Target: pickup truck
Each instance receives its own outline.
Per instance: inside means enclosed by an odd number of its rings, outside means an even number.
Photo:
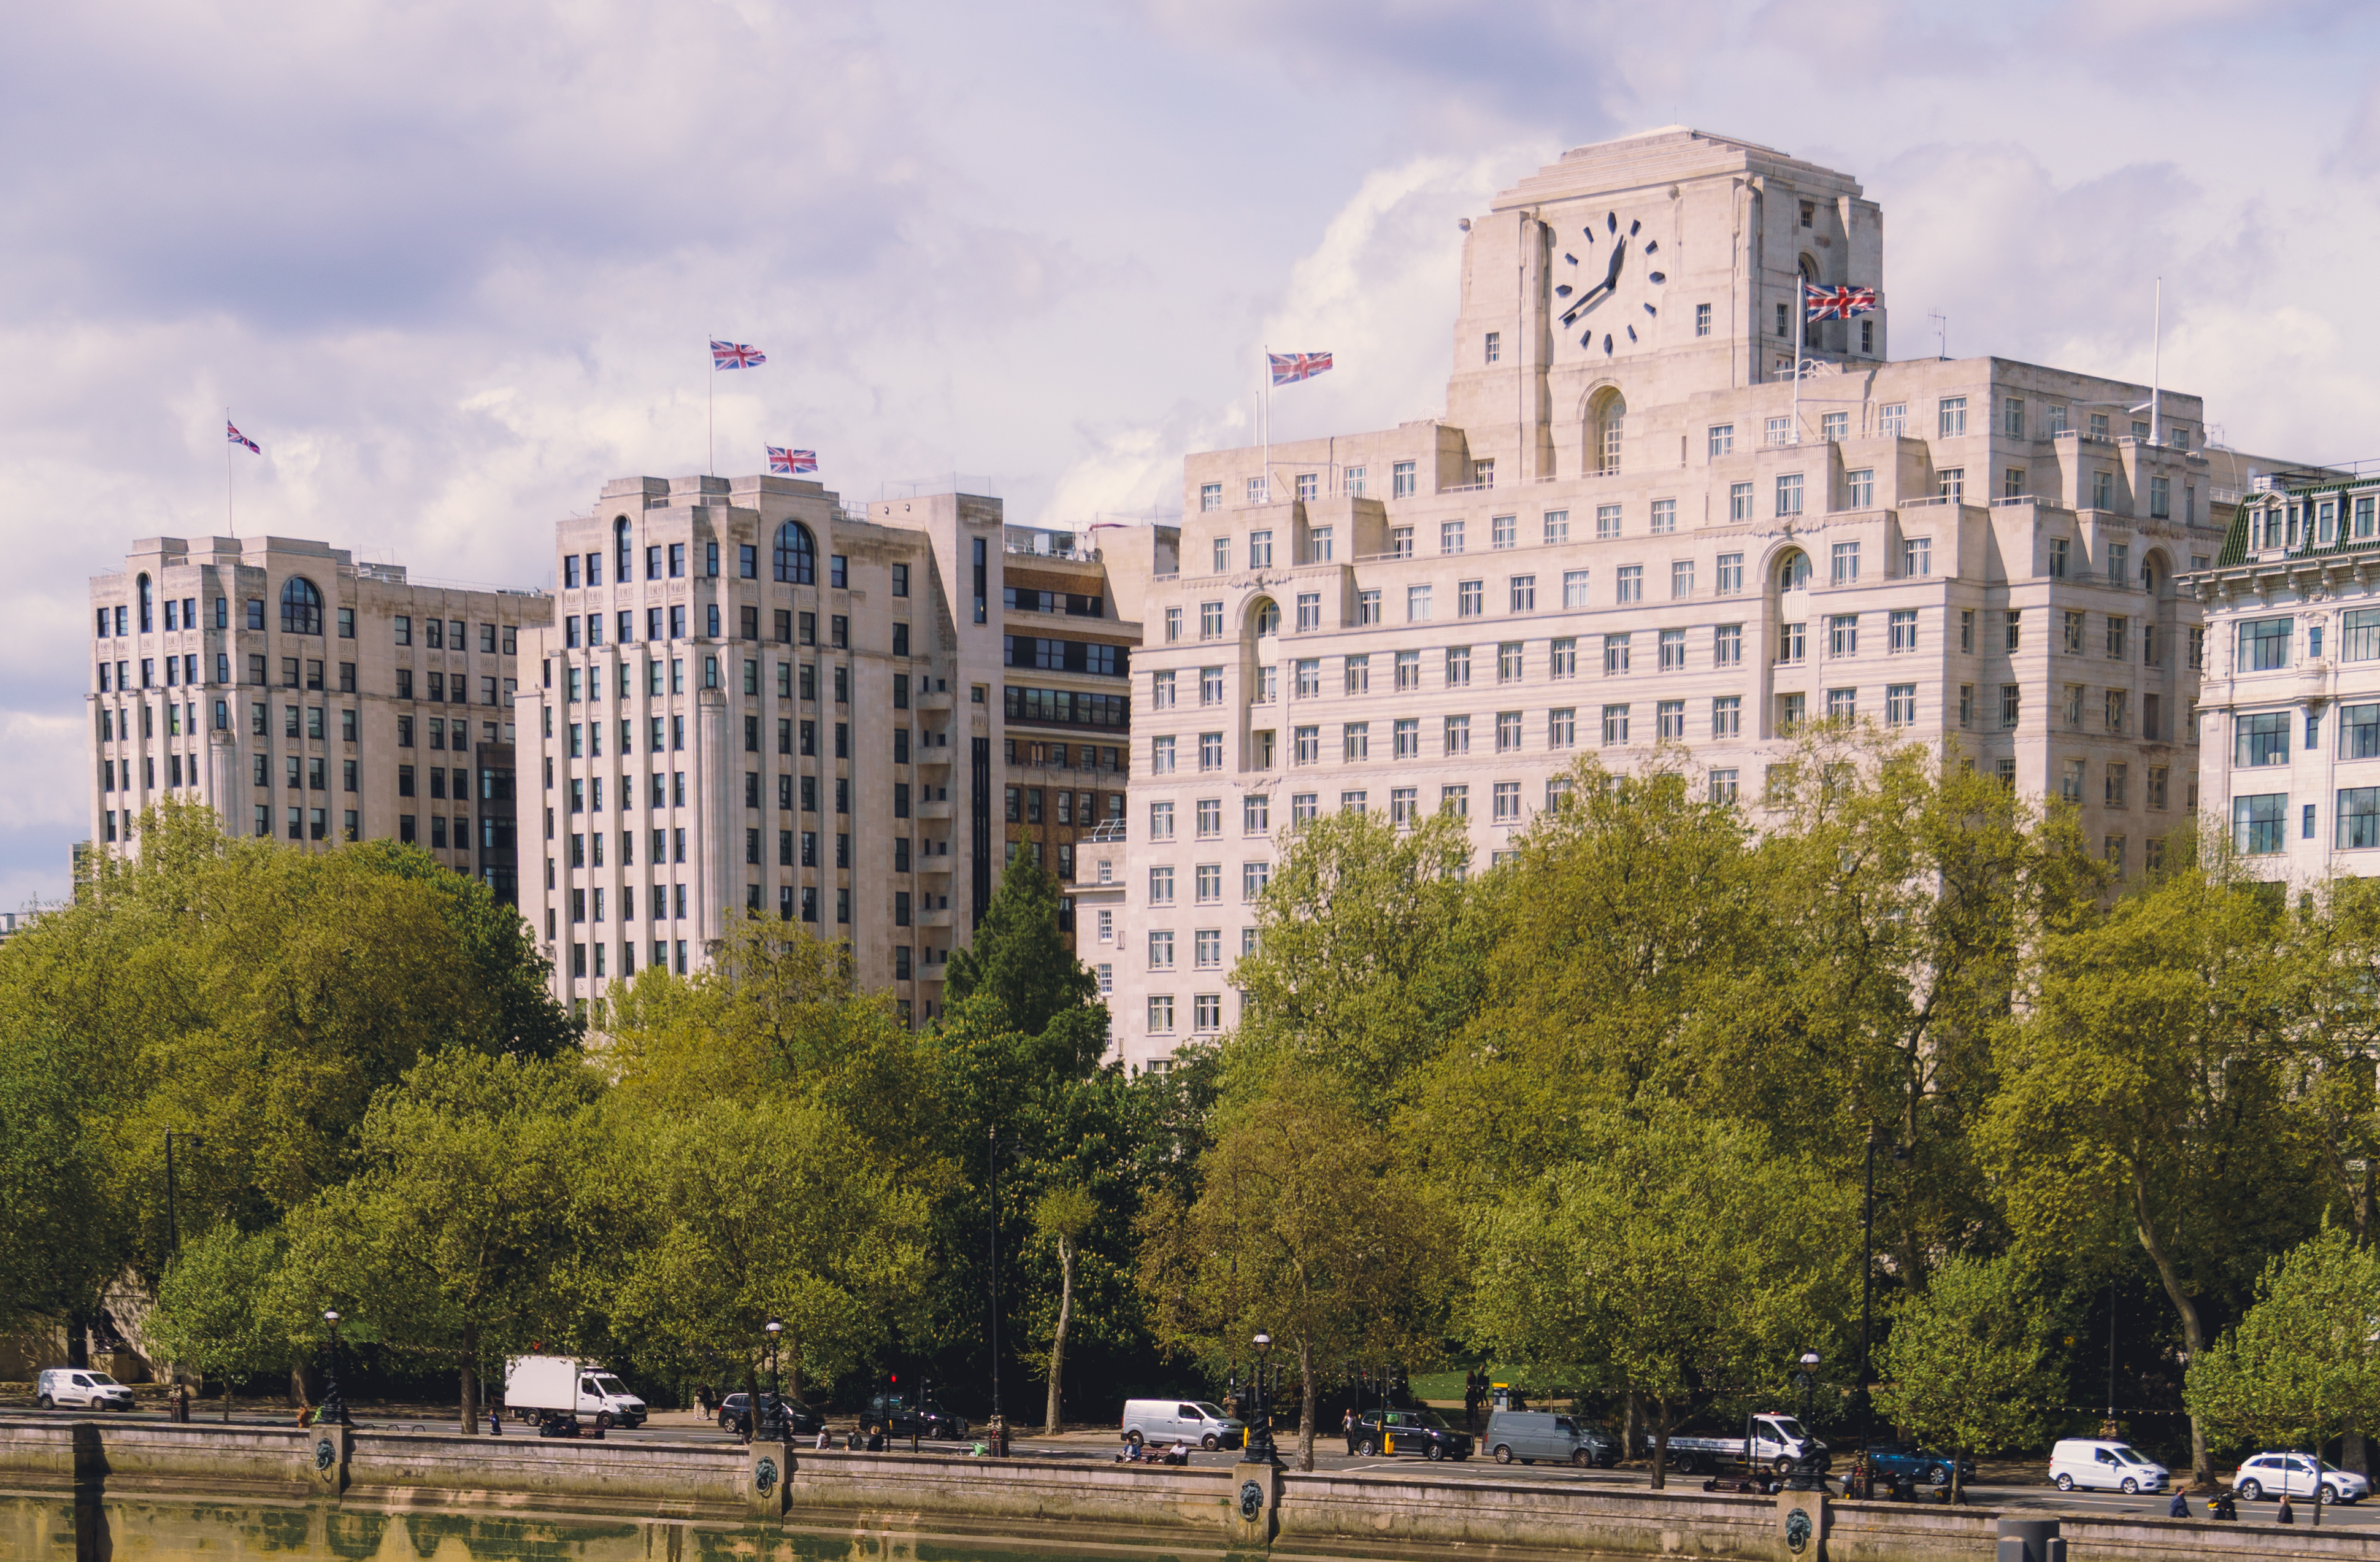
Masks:
[[[1749,1459],[1744,1436],[1670,1435],[1667,1446],[1667,1468],[1684,1473],[1716,1469],[1722,1463],[1742,1462],[1770,1468],[1779,1474],[1790,1473],[1803,1457],[1815,1457],[1817,1469],[1824,1470],[1830,1465],[1826,1445],[1809,1434],[1791,1414],[1761,1413],[1749,1418],[1751,1432]],[[1648,1435],[1646,1444],[1648,1454],[1654,1443]]]

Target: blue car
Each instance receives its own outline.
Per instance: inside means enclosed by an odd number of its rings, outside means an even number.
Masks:
[[[1868,1445],[1867,1462],[1873,1479],[1882,1485],[1904,1477],[1914,1484],[1943,1486],[1951,1481],[1951,1458],[1915,1444],[1886,1441]],[[1975,1468],[1971,1458],[1961,1457],[1958,1461],[1958,1473],[1962,1485],[1975,1480]]]

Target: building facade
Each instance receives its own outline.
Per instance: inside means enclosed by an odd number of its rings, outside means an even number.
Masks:
[[[524,822],[535,821],[524,903],[554,966],[557,995],[582,1007],[650,963],[690,972],[739,914],[796,921],[851,945],[863,985],[892,991],[912,1024],[938,1014],[949,952],[970,937],[1011,855],[1033,852],[1067,885],[1085,873],[1100,822],[1122,818],[1129,754],[1129,664],[1140,628],[1118,616],[1107,555],[1134,580],[1154,572],[1156,531],[1137,528],[1093,553],[1067,533],[1006,526],[999,499],[953,493],[880,501],[855,510],[816,482],[773,477],[615,480],[591,513],[557,526],[558,617],[526,644],[517,718],[536,761],[524,780]]]
[[[2297,470],[2260,477],[2246,498],[2212,567],[2185,580],[2206,616],[2208,661],[2200,710],[2202,791],[2212,827],[2228,828],[2234,847],[2264,876],[2307,885],[2335,874],[2364,876],[2380,870],[2380,476],[2341,470]]]
[[[524,628],[548,620],[552,604],[542,592],[466,589],[411,582],[402,566],[363,563],[322,543],[282,538],[156,538],[137,541],[123,567],[91,580],[93,677],[89,700],[92,841],[97,849],[124,850],[142,809],[171,797],[212,807],[227,832],[315,845],[388,837],[421,845],[455,870],[479,875],[504,900],[515,900],[513,721],[517,640]]]
[[[1804,720],[1848,716],[1928,741],[1956,736],[1980,766],[2022,790],[2068,798],[2109,859],[2136,869],[2195,801],[2202,617],[2176,578],[2210,563],[2257,462],[2209,445],[2200,397],[2000,359],[1887,359],[1888,310],[1811,324],[1795,370],[1801,283],[1884,290],[1881,214],[1850,177],[1754,145],[1678,129],[1580,149],[1526,179],[1467,225],[1447,419],[1187,458],[1178,573],[1153,578],[1146,601],[1125,909],[1094,959],[1114,963],[1118,1050],[1136,1068],[1235,1022],[1231,965],[1254,946],[1253,901],[1268,881],[1281,829],[1326,809],[1463,815],[1486,868],[1586,750],[1628,768],[1665,745],[1682,751],[1712,794],[1753,805]]]

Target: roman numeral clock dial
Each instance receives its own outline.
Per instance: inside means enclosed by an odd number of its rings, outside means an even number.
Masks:
[[[1657,299],[1668,278],[1658,264],[1659,241],[1644,236],[1642,219],[1630,219],[1623,233],[1617,213],[1608,213],[1600,230],[1592,222],[1581,228],[1579,249],[1562,252],[1555,263],[1554,304],[1559,326],[1565,336],[1576,330],[1579,348],[1609,358],[1645,342],[1658,312]]]

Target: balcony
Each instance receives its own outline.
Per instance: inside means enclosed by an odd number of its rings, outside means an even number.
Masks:
[[[919,875],[947,877],[953,872],[952,856],[947,853],[939,853],[929,856],[922,856],[916,860],[915,870]]]
[[[953,709],[953,695],[946,685],[931,689],[921,688],[912,692],[913,708],[921,713],[948,713]]]
[[[915,806],[915,814],[917,819],[929,821],[949,821],[953,817],[952,802],[945,799],[928,801],[919,801]]]
[[[1087,844],[1099,845],[1124,843],[1127,839],[1126,821],[1118,819],[1111,819],[1099,823],[1084,839]]]

